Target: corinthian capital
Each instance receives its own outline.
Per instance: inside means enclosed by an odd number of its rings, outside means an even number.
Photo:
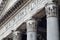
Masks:
[[[54,17],[58,16],[57,10],[58,12],[57,7],[57,6],[54,2],[50,2],[46,4],[45,8],[47,17]]]

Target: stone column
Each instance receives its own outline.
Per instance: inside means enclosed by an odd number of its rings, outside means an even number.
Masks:
[[[58,12],[57,7],[57,5],[55,3],[52,2],[48,3],[47,3],[46,7],[45,5],[46,13],[47,19],[46,17],[47,21],[47,40],[59,40],[59,32],[58,19],[58,15],[57,10]]]
[[[36,32],[36,21],[32,19],[30,20],[28,20],[27,23],[27,40],[36,40],[37,39]]]
[[[19,31],[13,31],[13,40],[21,40],[21,32]]]

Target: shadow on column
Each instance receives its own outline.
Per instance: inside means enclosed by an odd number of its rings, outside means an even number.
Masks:
[[[59,15],[58,16],[59,16],[59,38],[60,38],[60,4],[58,8],[58,13]],[[59,39],[60,40],[60,39]]]

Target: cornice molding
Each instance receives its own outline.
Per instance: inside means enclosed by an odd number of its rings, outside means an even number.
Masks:
[[[4,16],[0,21],[0,26],[6,22],[11,16],[15,14],[15,12],[19,10],[27,1],[27,0],[23,1],[17,1],[15,5],[9,9],[6,13],[6,15],[4,15]]]

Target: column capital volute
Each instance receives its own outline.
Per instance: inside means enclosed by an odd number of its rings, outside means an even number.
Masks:
[[[31,17],[25,21],[27,23],[29,21],[36,21],[36,19],[35,19]]]

